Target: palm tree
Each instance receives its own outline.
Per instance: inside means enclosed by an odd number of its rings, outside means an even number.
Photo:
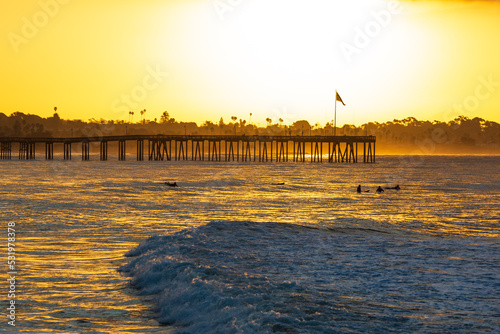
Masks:
[[[146,109],[144,109],[140,111],[141,116],[141,120],[144,125],[145,123],[145,117]],[[144,119],[143,117],[144,116]]]
[[[162,115],[160,119],[160,123],[167,123],[169,121],[170,117],[168,112],[166,111],[165,110],[162,114]]]
[[[272,120],[271,118],[266,118],[266,122],[268,123],[268,126],[271,126]]]

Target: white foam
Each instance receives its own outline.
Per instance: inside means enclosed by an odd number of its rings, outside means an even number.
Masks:
[[[494,276],[494,268],[486,268],[480,277],[467,269],[476,267],[478,260],[491,264],[491,254],[477,259],[478,246],[461,244],[462,240],[440,240],[414,241],[394,235],[375,233],[370,230],[353,230],[331,231],[286,224],[222,221],[215,221],[203,226],[164,236],[151,237],[126,255],[136,257],[120,269],[132,277],[131,283],[141,294],[154,296],[157,304],[157,317],[160,322],[178,327],[181,333],[257,333],[290,331],[304,333],[340,332],[361,331],[367,328],[365,324],[375,319],[372,329],[383,332],[398,328],[409,331],[414,325],[422,326],[422,320],[412,319],[416,309],[424,318],[434,319],[443,328],[453,328],[454,319],[466,310],[475,309],[479,311],[468,315],[468,321],[475,325],[481,322],[482,315],[492,312],[494,307],[484,301],[488,296],[481,289],[492,290],[495,282],[482,277]],[[442,255],[451,253],[465,260],[473,254],[474,258],[459,263]],[[461,287],[461,292],[450,291],[449,284]],[[447,307],[447,315],[438,315],[438,309]]]

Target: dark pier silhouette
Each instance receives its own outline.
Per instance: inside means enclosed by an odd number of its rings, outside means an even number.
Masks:
[[[126,149],[128,144],[135,147],[137,161],[144,161],[146,156],[149,161],[175,161],[182,160],[205,161],[278,162],[307,162],[323,162],[338,163],[342,162],[353,163],[358,163],[358,156],[362,156],[362,161],[366,163],[375,163],[375,136],[307,136],[229,135],[128,135],[126,136],[115,136],[60,138],[0,138],[0,160],[12,160],[12,152],[16,147],[19,152],[18,156],[20,160],[34,160],[36,148],[45,145],[45,160],[53,160],[55,147],[59,147],[62,151],[64,160],[72,160],[72,149],[81,145],[81,160],[86,161],[90,160],[91,152],[91,145],[99,147],[99,160],[104,161],[108,160],[108,143],[117,144],[117,150],[118,160],[123,161],[127,158]]]

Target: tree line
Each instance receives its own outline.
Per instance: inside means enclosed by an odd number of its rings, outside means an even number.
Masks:
[[[10,116],[0,113],[0,137],[74,137],[120,135],[152,135],[161,134],[184,135],[261,135],[306,136],[333,135],[334,131],[332,123],[320,124],[311,124],[306,120],[299,120],[290,125],[284,125],[282,119],[274,120],[267,118],[265,128],[235,117],[226,123],[222,117],[218,122],[206,121],[199,125],[193,122],[177,121],[164,111],[159,120],[145,120],[146,109],[140,112],[140,120],[133,121],[133,114],[129,113],[129,122],[99,119],[79,120],[65,120],[60,118],[55,107],[53,116],[45,118],[36,115],[14,112]],[[396,119],[382,123],[371,122],[356,126],[347,124],[334,130],[337,135],[356,136],[372,135],[377,137],[377,147],[385,153],[408,153],[429,143],[437,147],[432,153],[450,153],[454,150],[475,152],[479,153],[490,152],[500,153],[500,124],[477,117],[471,119],[465,116],[460,116],[447,122],[435,121],[422,121],[410,116],[401,120]]]

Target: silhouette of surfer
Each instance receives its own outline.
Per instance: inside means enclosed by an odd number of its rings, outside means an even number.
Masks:
[[[383,189],[379,186],[376,191],[379,193],[384,192],[384,189]]]
[[[357,193],[361,193],[362,192],[361,187],[361,185],[358,185],[357,189]],[[364,192],[368,192],[371,190],[364,190]]]
[[[394,186],[396,187],[386,187],[385,189],[400,190],[401,189],[399,185]]]
[[[179,187],[177,184],[177,182],[172,182],[174,183],[169,182],[165,182],[166,185],[172,187]]]

